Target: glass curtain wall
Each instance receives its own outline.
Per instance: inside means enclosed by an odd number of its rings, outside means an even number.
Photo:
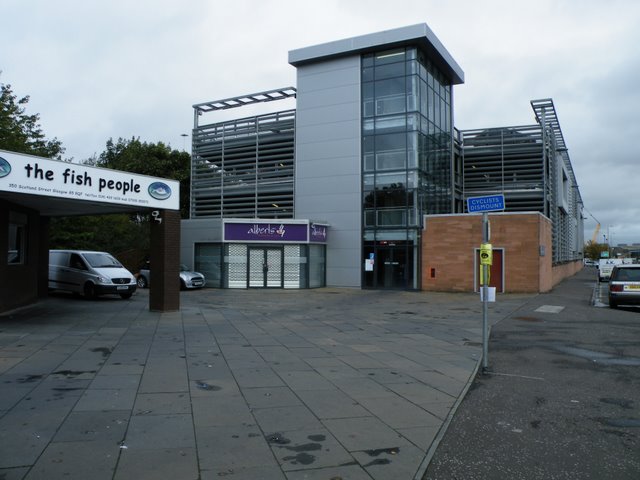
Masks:
[[[362,151],[364,259],[363,286],[373,288],[419,289],[420,285],[419,253],[422,216],[426,214],[452,213],[452,131],[451,84],[439,70],[416,48],[401,48],[392,50],[362,55]]]

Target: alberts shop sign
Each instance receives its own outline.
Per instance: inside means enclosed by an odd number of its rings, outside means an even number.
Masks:
[[[10,152],[0,151],[0,190],[4,191],[97,202],[133,205],[137,205],[144,208],[157,208],[179,210],[179,183],[176,181],[152,177],[120,171],[88,166]]]
[[[223,241],[228,242],[246,242],[251,243],[256,242],[285,243],[289,242],[296,243],[326,243],[327,239],[327,225],[310,222],[307,220],[291,220],[283,222],[278,220],[262,220],[250,221],[234,219],[225,219],[223,230]]]

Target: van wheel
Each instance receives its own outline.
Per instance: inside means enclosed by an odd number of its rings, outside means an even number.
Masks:
[[[137,277],[137,286],[140,288],[147,288],[147,281],[145,277],[141,275]]]
[[[84,294],[85,298],[90,299],[92,299],[96,297],[95,288],[93,284],[89,282],[87,282],[84,286]]]
[[[124,300],[131,298],[132,294],[133,293],[124,293],[120,294],[121,298],[126,299]]]

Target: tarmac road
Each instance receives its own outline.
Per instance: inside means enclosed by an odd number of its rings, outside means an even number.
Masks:
[[[564,281],[550,293],[536,296],[492,328],[489,347],[489,371],[477,376],[453,418],[430,463],[422,480],[483,479],[639,479],[640,472],[640,308],[609,309],[605,304],[591,301],[597,294],[594,269],[586,268],[575,276]]]

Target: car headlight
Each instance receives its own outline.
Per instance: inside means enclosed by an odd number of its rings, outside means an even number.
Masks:
[[[110,283],[108,279],[104,277],[100,276],[98,276],[97,279],[98,283],[107,284],[105,283]]]

